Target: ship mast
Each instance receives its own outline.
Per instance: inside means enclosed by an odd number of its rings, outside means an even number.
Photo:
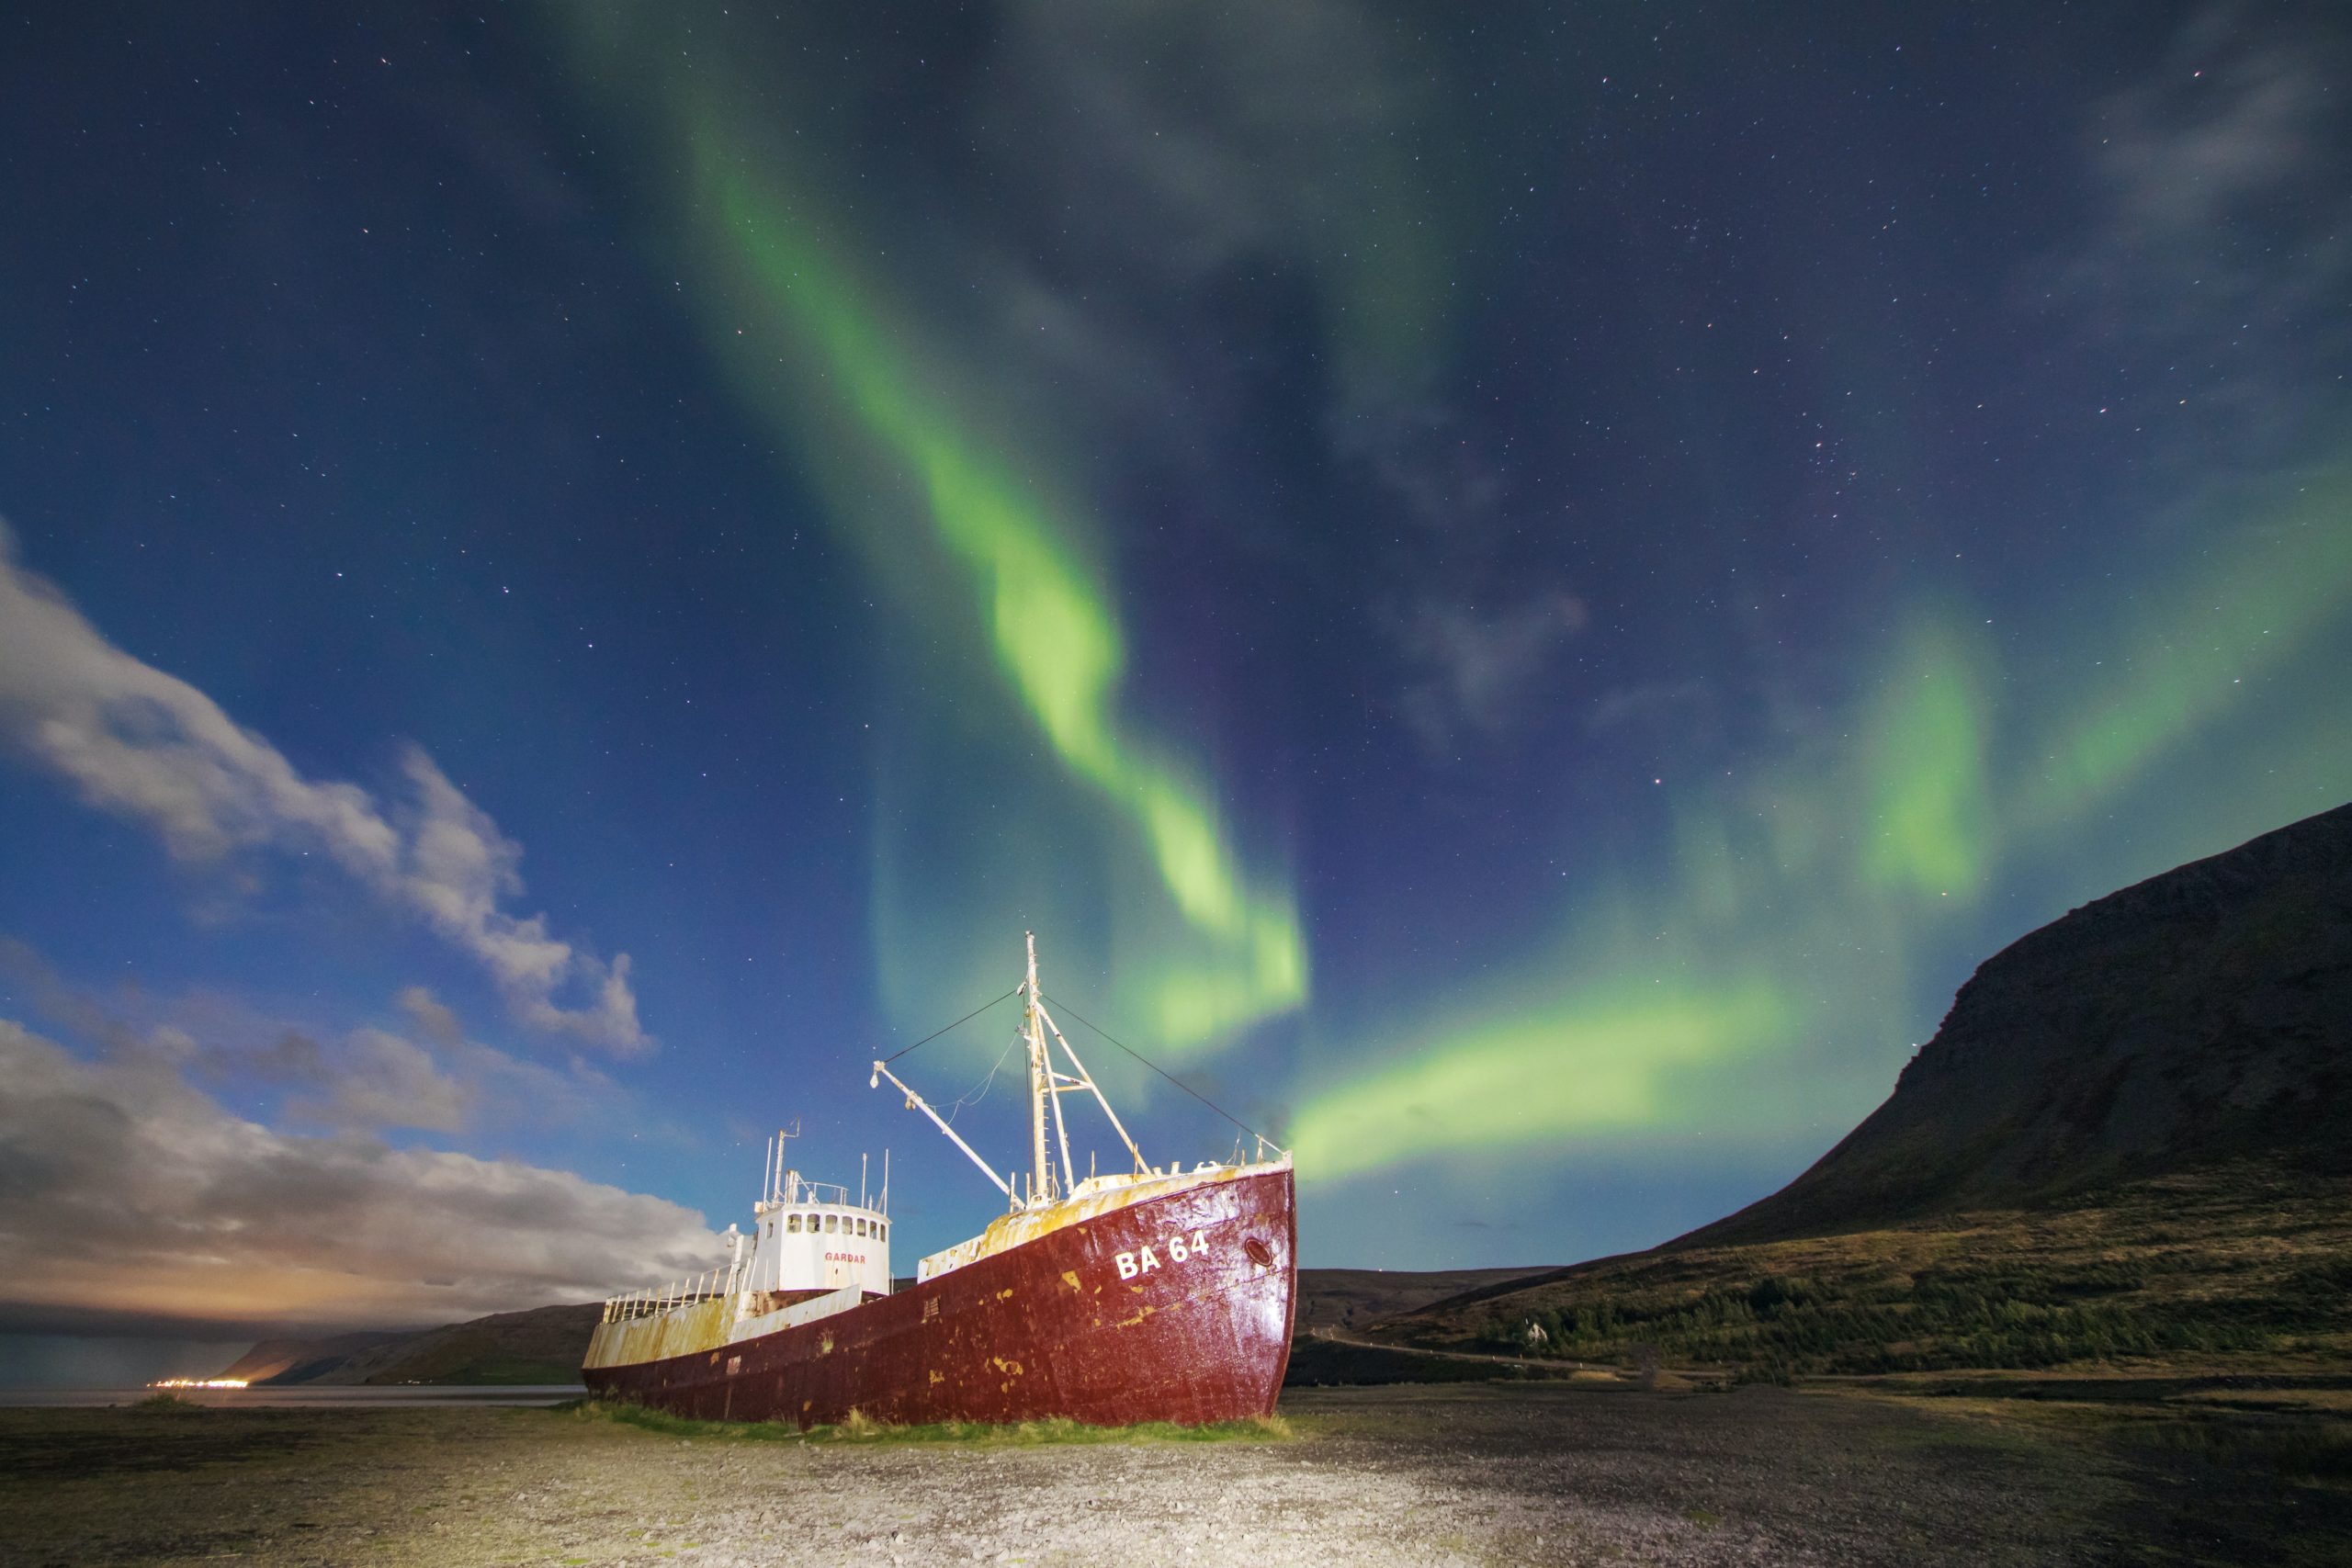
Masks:
[[[1046,1109],[1051,1092],[1051,1062],[1046,1055],[1038,1000],[1038,986],[1035,935],[1026,933],[1027,967],[1023,988],[1024,998],[1024,1033],[1027,1044],[1033,1142],[1033,1171],[1028,1198],[1033,1205],[1052,1198],[1052,1174],[1048,1156],[1046,1127]]]
[[[1061,1118],[1061,1087],[1073,1081],[1054,1071],[1054,1052],[1044,1042],[1052,1021],[1037,999],[1037,933],[1028,930],[1028,976],[1021,985],[1021,994],[1028,1000],[1020,1021],[1030,1053],[1030,1203],[1049,1203],[1061,1196],[1061,1182],[1077,1181],[1077,1168],[1070,1158],[1070,1127]],[[1061,1176],[1056,1178],[1053,1157],[1044,1140],[1046,1111],[1054,1118],[1054,1143],[1061,1145]]]

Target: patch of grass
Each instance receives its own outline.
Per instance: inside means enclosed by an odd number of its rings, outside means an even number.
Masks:
[[[148,1414],[177,1414],[200,1412],[206,1407],[198,1403],[174,1393],[164,1392],[153,1394],[135,1402],[128,1408]]]
[[[1297,1435],[1280,1415],[1196,1425],[1152,1421],[1123,1426],[1095,1426],[1062,1417],[1008,1424],[965,1422],[899,1425],[877,1421],[854,1409],[842,1423],[802,1429],[787,1422],[732,1422],[693,1420],[624,1401],[583,1399],[551,1407],[551,1412],[581,1419],[610,1422],[663,1435],[692,1438],[842,1444],[957,1443],[1004,1447],[1134,1442],[1283,1441]]]
[[[2352,1425],[2333,1419],[2263,1418],[2230,1416],[2143,1421],[2119,1425],[2117,1434],[2133,1446],[2186,1456],[2220,1468],[2241,1472],[2267,1472],[2290,1481],[2352,1482]]]
[[[690,1438],[722,1438],[742,1440],[803,1440],[805,1434],[789,1424],[777,1422],[746,1423],[694,1420],[624,1401],[586,1398],[548,1407],[550,1414],[567,1416],[574,1419],[614,1424],[659,1434]]]
[[[1287,1440],[1296,1436],[1288,1422],[1277,1415],[1234,1421],[1189,1425],[1161,1421],[1116,1426],[1090,1425],[1064,1417],[1005,1424],[956,1422],[899,1426],[875,1421],[854,1411],[839,1426],[812,1427],[807,1435],[809,1440],[823,1442],[955,1442],[1017,1446],[1153,1441],[1172,1442],[1212,1442],[1236,1440]]]
[[[2352,1420],[2334,1412],[2183,1408],[2162,1380],[2144,1382],[2138,1396],[2044,1399],[2021,1395],[2030,1380],[1972,1380],[1972,1391],[1932,1395],[1936,1408],[1961,1416],[1964,1427],[1938,1424],[1945,1441],[2010,1443],[2025,1450],[2102,1451],[2130,1479],[2102,1529],[2136,1547],[2128,1561],[2181,1568],[2213,1568],[2254,1561],[2290,1568],[2339,1568],[2352,1559]]]

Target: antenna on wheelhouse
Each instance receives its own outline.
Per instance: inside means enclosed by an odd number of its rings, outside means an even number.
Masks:
[[[796,1117],[789,1129],[780,1129],[772,1141],[772,1152],[765,1200],[772,1206],[786,1201],[788,1196],[785,1190],[787,1174],[786,1153],[787,1142],[801,1135],[801,1120]]]

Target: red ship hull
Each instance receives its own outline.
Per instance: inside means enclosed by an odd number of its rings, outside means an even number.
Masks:
[[[1154,1420],[1197,1424],[1272,1413],[1286,1370],[1295,1307],[1295,1222],[1292,1172],[1286,1168],[1194,1186],[1085,1219],[888,1296],[801,1325],[684,1356],[582,1371],[591,1390],[695,1418],[835,1424],[855,1411],[887,1423],[1007,1422],[1060,1416],[1104,1426]]]

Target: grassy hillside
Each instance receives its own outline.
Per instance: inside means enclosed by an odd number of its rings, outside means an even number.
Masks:
[[[256,1382],[276,1381],[296,1382],[343,1363],[354,1355],[401,1337],[390,1331],[362,1331],[330,1337],[270,1338],[259,1341],[242,1357],[214,1375]]]
[[[1777,1381],[1792,1375],[2047,1368],[2275,1370],[2352,1373],[2352,1177],[2308,1174],[2280,1163],[2238,1162],[2131,1183],[2057,1208],[1983,1211],[1832,1235],[1727,1246],[1692,1246],[1591,1262],[1513,1288],[1455,1298],[1378,1325],[1383,1336],[1412,1344],[1579,1360],[1633,1362],[1653,1355],[1669,1365]]]
[[[330,1338],[263,1340],[222,1374],[280,1383],[366,1384],[418,1383],[511,1385],[576,1382],[588,1341],[603,1308],[598,1303],[542,1307],[419,1331],[349,1334]]]
[[[1349,1327],[1396,1315],[1472,1291],[1499,1286],[1551,1270],[1532,1268],[1491,1269],[1426,1271],[1336,1269],[1302,1269],[1297,1271],[1297,1327]]]
[[[588,1341],[603,1310],[600,1303],[545,1307],[499,1314],[425,1331],[363,1352],[318,1382],[335,1383],[430,1383],[521,1384],[577,1382]]]

